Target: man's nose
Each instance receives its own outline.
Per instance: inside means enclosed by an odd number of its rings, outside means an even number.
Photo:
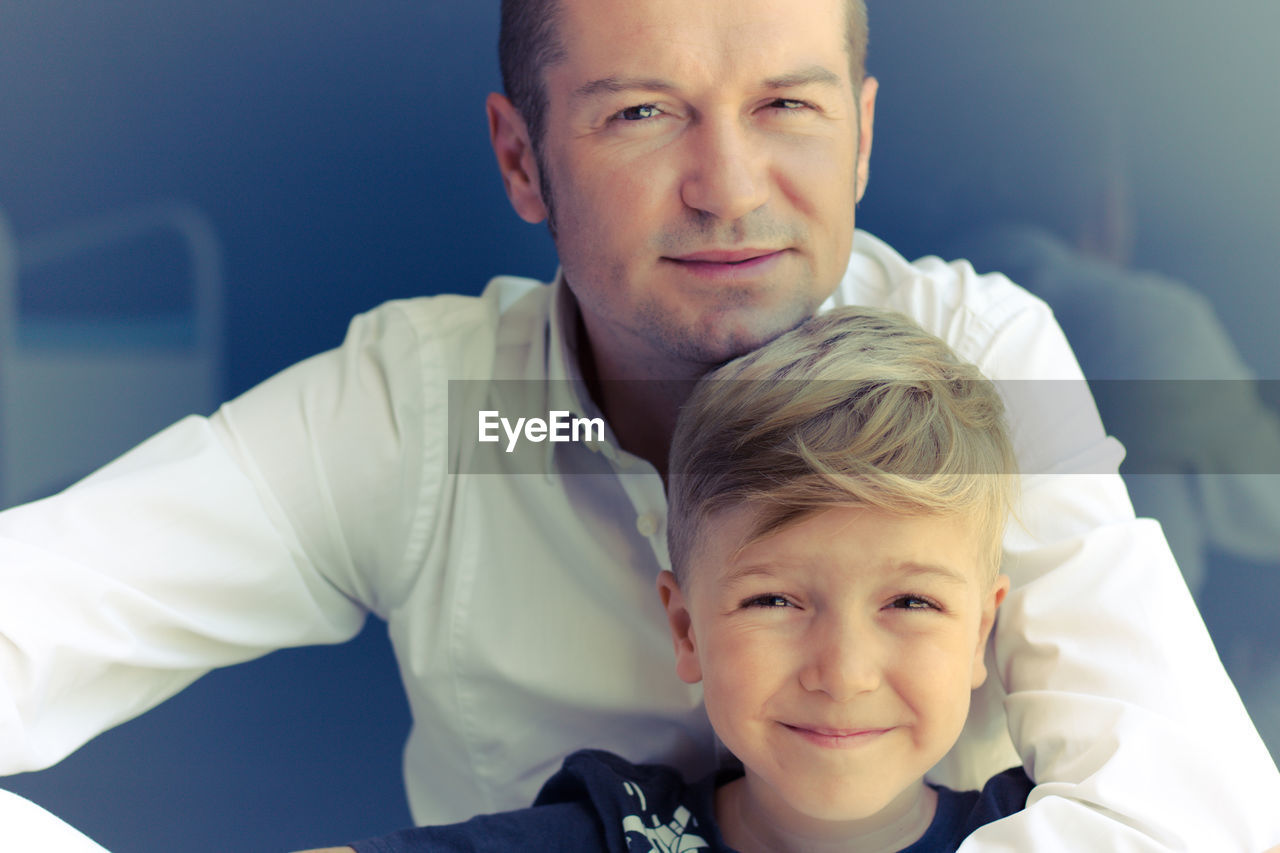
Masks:
[[[805,664],[801,671],[801,684],[806,690],[825,693],[837,701],[846,701],[862,693],[876,690],[881,684],[883,649],[874,629],[867,619],[833,614],[820,620],[810,630],[811,635]]]
[[[736,118],[705,119],[693,135],[690,161],[681,189],[681,197],[686,206],[725,221],[736,221],[764,205],[768,198],[767,158],[762,147],[753,139],[751,130]]]

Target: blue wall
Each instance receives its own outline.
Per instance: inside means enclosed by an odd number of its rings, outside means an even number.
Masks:
[[[226,394],[238,393],[276,370],[339,341],[350,316],[388,298],[447,291],[474,293],[495,273],[551,276],[556,261],[543,229],[526,227],[509,211],[487,145],[482,97],[496,86],[496,3],[299,0],[7,0],[0,4],[0,205],[20,238],[81,218],[162,197],[192,201],[212,219],[223,247],[226,284]],[[895,175],[910,174],[894,117],[922,107],[928,80],[957,63],[999,55],[1013,63],[1044,49],[1104,70],[1125,105],[1130,137],[1142,153],[1135,175],[1140,213],[1139,261],[1187,280],[1212,297],[1257,370],[1280,376],[1273,330],[1280,308],[1273,261],[1280,183],[1270,161],[1280,142],[1273,96],[1278,5],[1242,0],[1214,5],[1178,0],[1134,0],[1124,3],[872,0],[872,69],[881,79],[881,109],[870,189],[859,222],[909,240],[908,225],[891,215]],[[408,719],[381,625],[373,624],[357,642],[342,648],[288,651],[206,678],[175,700],[99,739],[53,771],[4,781],[79,826],[112,849],[137,851],[274,850],[346,840],[408,822],[397,762]]]
[[[496,4],[247,0],[201,3],[179,0],[8,0],[0,5],[0,205],[21,242],[73,223],[159,198],[194,203],[211,219],[222,247],[226,306],[225,395],[232,396],[294,361],[339,343],[351,316],[390,298],[445,291],[476,293],[499,271],[550,277],[556,265],[545,231],[524,226],[508,208],[488,147],[482,99],[496,86]],[[280,850],[349,840],[409,823],[399,768],[409,715],[382,625],[373,621],[358,641],[340,648],[292,650],[208,677],[153,712],[96,740],[51,771],[6,779],[1,784],[41,803],[115,851]],[[55,310],[41,290],[27,308]],[[62,293],[68,303],[83,302],[90,293]]]
[[[35,235],[74,219],[156,198],[180,198],[196,204],[212,219],[224,247],[228,297],[228,394],[237,393],[289,363],[337,343],[351,315],[388,298],[442,291],[477,292],[495,271],[494,258],[503,258],[502,270],[550,277],[556,262],[543,231],[524,227],[508,209],[488,148],[482,98],[499,84],[496,68],[496,4],[390,2],[371,4],[316,0],[198,3],[185,0],[8,0],[0,8],[0,200],[19,236]]]

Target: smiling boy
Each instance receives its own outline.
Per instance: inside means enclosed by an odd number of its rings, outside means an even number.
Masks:
[[[660,576],[659,585],[675,644],[677,673],[687,682],[702,682],[707,713],[721,742],[744,766],[744,775],[716,788],[714,814],[726,844],[741,851],[952,849],[976,826],[1021,808],[1031,786],[1020,768],[995,778],[980,797],[926,786],[923,775],[951,749],[965,724],[971,692],[986,680],[985,645],[1010,580],[999,572],[1000,546],[1015,470],[999,395],[978,371],[899,314],[845,308],[812,320],[776,342],[723,368],[697,389],[681,416],[672,452],[670,539],[673,571]]]
[[[952,849],[967,832],[968,801],[946,791],[942,819],[926,845],[911,848],[934,822],[940,792],[924,784],[923,775],[950,749],[964,725],[971,690],[985,680],[984,643],[1009,582],[995,578],[968,517],[901,514],[855,505],[820,509],[776,533],[755,539],[758,512],[747,506],[726,511],[716,520],[683,583],[664,575],[662,588],[675,633],[680,676],[704,682],[707,712],[726,748],[742,761],[746,774],[717,788],[714,815],[727,845],[742,851]],[[1019,768],[1013,778],[998,777],[1000,786],[1013,785],[1015,810],[1020,809],[1030,786]]]
[[[1001,538],[1015,480],[1013,457],[996,388],[938,340],[896,313],[850,307],[820,316],[701,381],[679,419],[671,458],[669,542],[674,572],[662,572],[657,583],[674,641],[677,673],[686,683],[702,683],[707,714],[723,746],[742,764],[687,786],[671,768],[632,764],[609,752],[578,751],[544,787],[534,807],[450,826],[421,828],[354,845],[357,851],[558,849],[565,850],[912,851],[952,851],[976,827],[1022,808],[1032,784],[1020,767],[998,775],[978,794],[928,785],[923,776],[952,748],[964,726],[972,690],[984,682],[986,642],[1010,581],[998,572]]]

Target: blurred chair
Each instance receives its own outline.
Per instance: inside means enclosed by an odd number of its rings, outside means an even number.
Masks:
[[[19,240],[0,212],[0,508],[43,497],[67,486],[175,420],[192,413],[209,414],[221,399],[222,280],[220,251],[214,230],[205,215],[187,203],[163,202],[117,212]],[[160,240],[177,248],[178,262],[158,281],[138,282],[143,298],[122,297],[120,282],[154,276],[149,260]]]

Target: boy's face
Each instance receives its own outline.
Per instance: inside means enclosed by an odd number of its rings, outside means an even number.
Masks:
[[[721,512],[706,526],[682,591],[668,572],[659,584],[675,638],[678,674],[687,682],[703,681],[707,713],[720,739],[746,766],[744,803],[770,824],[807,826],[816,820],[848,822],[890,817],[920,796],[923,775],[950,749],[964,725],[972,689],[984,681],[983,647],[1008,583],[1005,576],[990,584],[979,554],[977,525],[964,518],[893,515],[869,508],[841,507],[820,512],[740,550],[755,516],[748,507]]]

